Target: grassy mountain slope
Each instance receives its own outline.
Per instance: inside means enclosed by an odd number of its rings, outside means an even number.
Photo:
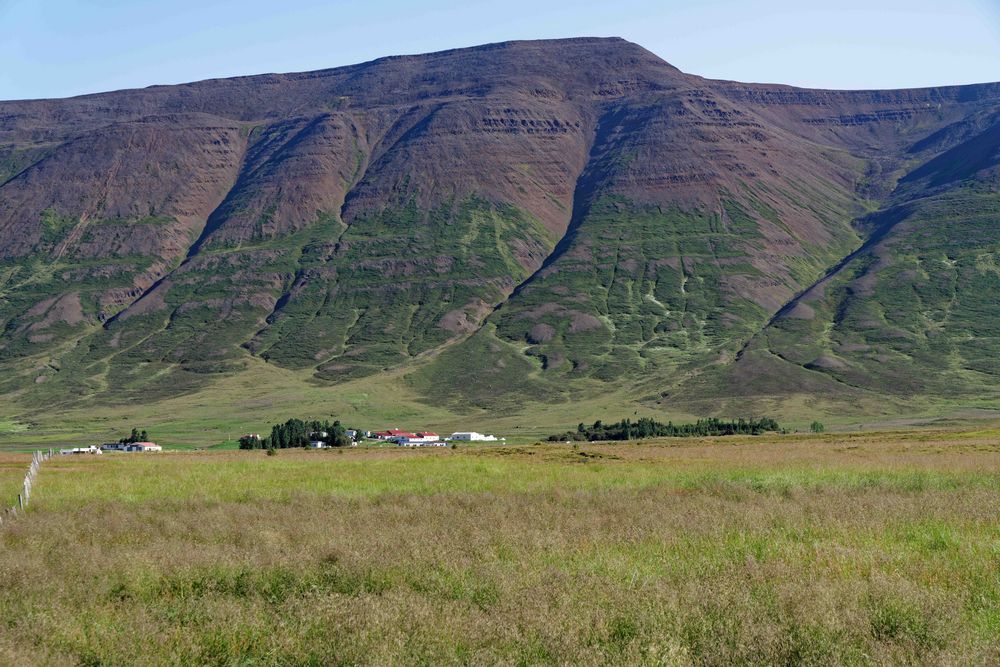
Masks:
[[[0,386],[13,417],[194,396],[240,377],[259,377],[260,363],[286,370],[317,391],[390,374],[413,399],[457,413],[502,410],[514,414],[612,395],[639,409],[691,414],[791,405],[804,396],[830,394],[844,409],[865,414],[876,396],[947,401],[981,397],[992,387],[994,254],[1000,85],[900,91],[839,92],[714,81],[684,74],[638,46],[611,38],[497,44],[302,74],[264,75],[56,100],[0,102]],[[265,385],[246,389],[263,397],[278,389]]]
[[[785,307],[748,348],[746,366],[755,366],[765,359],[772,373],[798,377],[809,375],[834,381],[840,391],[865,392],[900,397],[933,396],[996,401],[997,395],[1000,307],[995,297],[1000,276],[995,264],[1000,245],[997,223],[1000,219],[1000,127],[994,123],[971,132],[950,132],[947,149],[903,175],[886,208],[862,220],[869,233],[869,241],[818,283]],[[737,364],[736,375],[760,374],[760,368],[750,371]],[[784,391],[802,390],[796,383],[788,383]]]

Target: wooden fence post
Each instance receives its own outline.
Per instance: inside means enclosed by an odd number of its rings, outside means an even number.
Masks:
[[[23,512],[25,508],[29,503],[34,479],[37,475],[42,462],[48,459],[52,454],[53,450],[50,448],[47,454],[44,450],[34,450],[32,454],[32,460],[24,479],[22,491],[17,497],[17,505],[0,511],[0,526],[2,526],[5,519],[8,521],[16,516],[19,511]]]

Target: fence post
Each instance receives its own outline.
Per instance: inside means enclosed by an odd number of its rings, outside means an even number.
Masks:
[[[36,477],[42,462],[48,459],[53,450],[50,448],[48,454],[42,450],[34,450],[32,454],[32,460],[24,479],[22,491],[17,497],[17,505],[0,511],[0,526],[3,525],[5,519],[9,520],[17,516],[19,511],[23,512],[25,508],[29,503],[34,479]]]

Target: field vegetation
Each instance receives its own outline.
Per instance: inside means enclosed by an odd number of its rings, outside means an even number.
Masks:
[[[58,457],[43,466],[28,513],[0,530],[0,662],[27,664],[347,664],[988,664],[1000,661],[1000,529],[996,517],[1000,462],[997,433],[988,431],[667,439],[640,443],[461,447],[455,450],[340,449],[323,451],[214,452]]]
[[[0,512],[16,504],[16,496],[20,491],[31,460],[29,455],[23,454],[0,452]]]
[[[18,400],[0,404],[0,451],[114,442],[136,424],[148,429],[158,443],[170,448],[236,447],[239,436],[246,433],[266,433],[293,414],[310,419],[341,419],[344,424],[370,429],[394,428],[429,429],[441,433],[468,430],[496,433],[512,442],[527,444],[559,432],[576,428],[581,418],[645,417],[677,423],[692,422],[707,414],[720,414],[730,418],[748,414],[773,415],[790,430],[806,430],[818,416],[830,431],[892,429],[932,425],[989,427],[1000,415],[991,396],[957,402],[919,399],[906,404],[874,394],[856,402],[853,412],[844,411],[836,400],[820,396],[796,396],[783,401],[755,401],[743,396],[692,404],[683,402],[683,396],[660,397],[655,405],[644,403],[641,394],[603,386],[573,395],[571,403],[533,401],[517,409],[500,401],[490,409],[467,405],[460,411],[440,400],[428,401],[411,385],[419,380],[419,371],[401,368],[326,387],[310,381],[310,371],[285,369],[248,355],[241,374],[218,377],[208,387],[173,397],[150,390],[141,399],[116,404],[91,400],[78,406],[63,406],[55,394],[45,395],[29,408]],[[497,385],[470,372],[470,391],[495,392]],[[522,382],[531,392],[530,386],[513,376],[503,379],[506,384]],[[481,354],[491,353],[487,345]]]

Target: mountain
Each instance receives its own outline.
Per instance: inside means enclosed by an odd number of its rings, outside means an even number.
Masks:
[[[615,391],[648,410],[731,413],[823,398],[840,410],[861,414],[906,401],[995,402],[1000,362],[1000,233],[1000,84],[885,91],[826,91],[709,80],[683,73],[635,44],[619,39],[585,38],[496,44],[306,73],[253,76],[50,100],[0,102],[0,390],[16,414],[165,399],[198,391],[263,364],[293,372],[311,387],[333,387],[398,370],[399,386],[429,405],[515,414],[529,405],[551,405],[568,414],[574,401]]]

